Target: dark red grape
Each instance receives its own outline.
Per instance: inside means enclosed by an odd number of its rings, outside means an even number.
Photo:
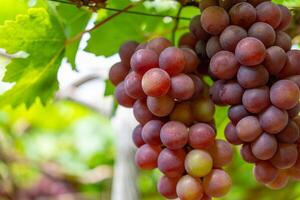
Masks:
[[[125,90],[124,83],[125,82],[120,82],[117,86],[115,90],[115,97],[118,103],[123,106],[126,107],[132,107],[135,101],[136,100],[127,95]]]
[[[204,194],[203,187],[200,179],[197,179],[191,176],[187,175],[186,175],[182,177],[178,181],[176,189],[178,197],[183,200],[197,200],[202,198]]]
[[[160,194],[166,198],[170,199],[174,199],[177,198],[176,190],[176,186],[178,181],[178,178],[171,178],[166,176],[162,176],[158,182],[157,187],[157,189]]]
[[[202,11],[208,7],[213,6],[218,6],[218,0],[201,0],[199,3],[199,7],[201,11]]]
[[[147,45],[147,49],[150,49],[156,52],[158,56],[161,52],[165,49],[171,46],[172,46],[172,45],[171,41],[168,40],[162,37],[159,37],[155,38],[149,41]]]
[[[240,153],[244,161],[248,162],[249,163],[254,163],[258,162],[258,159],[254,156],[252,152],[251,145],[247,143],[243,144],[243,145],[240,150]]]
[[[240,85],[244,88],[250,89],[248,88],[254,88],[266,85],[268,83],[269,77],[268,71],[266,69],[263,65],[260,65],[252,67],[241,66],[238,71],[237,75],[237,79]]]
[[[275,155],[271,158],[271,162],[276,168],[281,169],[287,169],[293,167],[293,166],[296,162],[298,157],[298,153],[297,146],[294,144],[289,144],[279,143],[278,149]]]
[[[213,160],[210,154],[206,151],[198,149],[195,149],[191,151],[186,155],[184,166],[185,164],[185,169],[188,174],[194,177],[203,177],[210,173],[211,169],[212,171],[213,164]]]
[[[150,145],[154,145],[158,146],[162,144],[160,138],[160,131],[163,124],[160,120],[152,120],[148,122],[143,126],[142,133],[142,137],[145,142],[146,143]]]
[[[300,89],[300,75],[296,75],[288,77],[286,79],[290,80],[297,84],[297,85]]]
[[[171,83],[170,94],[173,98],[178,100],[181,101],[189,99],[194,95],[195,89],[194,83],[193,81],[188,75],[181,73],[171,78]]]
[[[199,97],[202,93],[205,87],[203,82],[202,81],[198,76],[194,75],[189,75],[192,79],[194,83],[195,88],[195,92],[193,96],[193,98],[195,98]]]
[[[178,46],[182,48],[182,47],[191,49],[195,49],[194,48],[197,42],[197,38],[191,33],[190,32],[183,34],[180,38],[178,44]]]
[[[210,174],[205,177],[204,178],[203,182],[204,190],[206,194],[212,197],[221,197],[226,195],[229,191],[231,187],[232,183],[230,176],[224,171],[219,169],[213,169]]]
[[[133,113],[135,118],[139,123],[144,124],[151,120],[155,118],[153,114],[150,111],[147,106],[146,100],[138,100],[134,103],[133,108]]]
[[[243,65],[250,66],[254,66],[260,64],[265,59],[266,49],[263,43],[259,40],[255,38],[251,37],[249,37],[242,39],[237,45],[237,46],[235,50],[235,55],[238,61]]]
[[[264,133],[260,135],[251,145],[252,152],[255,157],[261,160],[267,160],[273,157],[275,154],[277,150],[278,144],[274,135],[266,134],[268,133]]]
[[[187,128],[183,123],[176,121],[169,121],[162,127],[160,135],[161,139],[161,140],[166,147],[170,149],[178,149],[182,148],[187,144],[188,140],[188,132]]]
[[[283,130],[286,126],[288,122],[288,115],[286,111],[282,110],[279,109],[274,106],[270,106],[270,107],[261,113],[259,117],[260,124],[263,130],[271,134],[276,134]]]
[[[290,109],[297,105],[298,101],[299,101],[300,93],[298,86],[292,81],[288,80],[280,80],[275,83],[272,86],[270,90],[270,97],[272,104],[282,109]]]
[[[224,29],[220,36],[220,44],[223,49],[229,51],[234,52],[237,45],[239,41],[247,37],[247,31],[244,29],[238,26],[234,25],[231,25]],[[274,33],[274,42],[275,40],[275,31]]]
[[[281,11],[279,7],[275,4],[271,2],[267,1],[269,2],[264,2],[260,4],[256,7],[257,13],[257,21],[264,22],[269,24],[275,29],[278,27],[281,22]]]
[[[298,104],[292,108],[288,110],[287,109],[288,114],[291,119],[295,118],[297,115],[298,117],[298,115],[300,111],[300,103],[296,103]]]
[[[278,175],[278,169],[277,169],[271,164],[267,161],[260,161],[256,163],[254,168],[253,173],[257,181],[261,183],[266,184],[271,182],[275,180],[275,179]]]
[[[170,115],[170,119],[174,121],[178,121],[183,123],[188,126],[192,124],[193,124],[194,120],[192,108],[190,102],[182,102],[180,103],[175,105],[175,106],[171,114]]]
[[[200,40],[196,43],[195,47],[195,51],[197,55],[201,60],[205,60],[207,59],[206,50],[206,43],[204,41]]]
[[[281,11],[281,22],[277,28],[277,30],[281,30],[282,31],[286,30],[289,26],[292,20],[292,16],[290,10],[286,7],[282,5],[278,5]]]
[[[279,171],[279,173],[277,177],[271,182],[265,185],[269,188],[275,190],[279,190],[285,187],[288,183],[289,178],[288,174],[284,171]]]
[[[163,117],[169,115],[172,111],[175,105],[175,103],[171,97],[167,96],[155,97],[149,97],[151,96],[147,97],[147,104],[148,108],[152,114],[156,115],[154,116]]]
[[[276,33],[271,25],[268,24],[263,22],[256,22],[249,28],[248,33],[250,37],[253,37],[258,39],[267,47],[271,46],[274,44],[276,37]]]
[[[268,107],[269,107],[270,103],[270,96],[269,98],[270,93],[269,88],[265,86],[266,87],[264,87],[249,89],[244,92],[242,100],[243,104],[248,111],[255,114],[259,113]]]
[[[228,123],[228,124],[225,129],[225,137],[228,142],[235,145],[239,145],[243,143],[238,137],[237,135],[235,126],[231,123]]]
[[[158,61],[158,56],[155,51],[148,49],[141,49],[137,51],[132,55],[130,63],[132,69],[138,73],[143,75],[143,74],[149,70],[149,69],[158,67],[159,66]]]
[[[277,46],[273,46],[269,48],[268,48],[266,52],[266,56],[263,64],[271,75],[277,75],[283,68],[286,63],[287,57],[287,55],[283,49]]]
[[[211,155],[213,159],[213,166],[216,168],[220,168],[224,166],[229,164],[232,160],[233,156],[233,151],[231,145],[227,142],[223,140],[217,139],[214,144],[208,150]]]
[[[142,76],[139,74],[133,71],[126,76],[126,77],[124,81],[124,85],[127,95],[135,99],[141,99],[145,97],[147,97],[146,96],[143,90],[142,85]]]
[[[117,62],[119,63],[115,63],[110,69],[109,74],[109,79],[115,86],[117,85],[124,80],[127,75],[129,71],[129,67],[126,66],[120,62]]]
[[[211,59],[210,64],[210,69],[213,74],[214,75],[218,78],[224,80],[229,80],[235,77],[238,70],[239,66],[238,62],[233,53],[232,53],[228,51],[220,51],[214,55]]]
[[[134,142],[135,146],[139,148],[140,147],[145,144],[145,143],[142,137],[142,127],[143,129],[142,125],[138,124],[140,125],[137,125],[134,129],[132,133],[132,141]]]
[[[210,91],[210,95],[214,103],[218,105],[224,105],[224,104],[221,100],[220,96],[220,92],[222,89],[225,83],[225,81],[221,80],[217,80],[219,81],[214,82],[213,86],[211,87],[209,93]]]
[[[245,108],[243,105],[238,105],[230,107],[229,111],[228,112],[228,116],[231,121],[235,124],[236,124],[243,118],[250,115],[250,114]]]
[[[135,156],[135,161],[137,166],[142,169],[147,170],[153,169],[157,167],[157,161],[161,148],[158,146],[153,146],[146,144],[145,144],[139,148],[138,149]]]
[[[217,35],[221,33],[229,24],[230,23],[230,19],[228,14],[225,9],[222,8],[217,6],[213,6],[206,8],[202,13],[201,18],[201,22],[203,29],[207,32],[212,35]]]
[[[287,53],[287,60],[285,65],[281,71],[280,71],[279,75],[282,79],[283,78],[294,75],[300,75],[300,61],[299,63],[300,57],[300,51],[298,50],[292,50],[288,52]]]
[[[215,106],[211,99],[207,98],[199,97],[201,98],[195,99],[192,103],[192,108],[193,112],[194,120],[200,122],[211,122],[213,119],[215,111]]]
[[[242,100],[243,92],[244,92],[243,88],[236,82],[234,81],[230,81],[225,84],[224,84],[219,93],[221,102],[230,105],[234,105],[241,104]]]
[[[195,72],[200,62],[200,61],[197,56],[197,55],[192,49],[186,48],[181,48],[184,54],[186,62],[185,65],[184,69],[184,73],[190,73]]]
[[[175,150],[171,150],[167,148],[166,148],[161,151],[157,161],[159,170],[167,176],[170,177],[181,177],[185,170],[184,165],[184,163],[186,155],[185,151],[182,149]]]
[[[261,3],[264,2],[269,1],[271,0],[247,0],[248,2],[254,6],[256,6]]]
[[[209,37],[209,34],[202,28],[200,20],[200,15],[195,15],[197,16],[193,17],[190,23],[189,28],[190,31],[197,39],[198,40],[206,41]]]
[[[213,36],[207,41],[206,48],[206,53],[209,58],[210,58],[216,54],[218,52],[222,50],[222,49],[221,45],[219,41],[219,37],[217,36]]]
[[[120,49],[119,50],[119,55],[123,64],[128,67],[130,67],[130,60],[136,49],[136,48],[139,44],[137,42],[133,41],[128,41],[121,45]]]
[[[169,89],[170,89],[171,83],[170,77],[167,72],[164,71],[164,70],[157,68],[153,68],[155,69],[151,69],[145,73],[142,79],[142,87],[144,92],[149,96],[153,96],[155,97],[162,96],[168,93]]]
[[[145,43],[141,43],[136,47],[135,51],[137,51],[141,49],[146,49],[147,48],[147,44],[148,44],[146,41]]]
[[[286,51],[286,52],[290,50],[292,45],[292,41],[290,36],[286,33],[282,31],[278,31],[276,34],[276,36],[275,45],[280,47]]]
[[[237,25],[244,28],[248,29],[256,20],[256,9],[250,4],[246,2],[242,2],[233,6],[230,10],[229,15],[230,13],[231,22],[233,25]]]
[[[184,69],[186,63],[184,54],[182,50],[178,48],[174,47],[169,47],[164,50],[161,53],[159,57],[159,64],[160,68],[164,70],[169,73],[170,76],[176,75],[182,72]]]
[[[276,136],[278,141],[282,143],[288,143],[292,144],[296,142],[299,138],[299,128],[295,122],[291,121],[290,120],[287,126],[286,126],[284,130],[283,130],[279,133]]]
[[[198,123],[190,127],[189,132],[189,138],[188,142],[190,146],[196,149],[206,149],[213,145],[215,141],[215,135],[216,135],[214,130],[210,125],[203,123]]]
[[[246,0],[219,0],[219,6],[225,8],[223,9],[228,10],[233,6],[238,3],[248,1]]]
[[[239,121],[236,126],[237,136],[238,134],[239,139],[240,139],[245,142],[251,142],[253,141],[261,135],[262,131],[262,129],[258,120],[255,116],[247,116]]]

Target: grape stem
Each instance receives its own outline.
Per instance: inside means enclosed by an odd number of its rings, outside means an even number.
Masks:
[[[180,8],[178,10],[175,21],[174,26],[172,30],[172,42],[174,46],[175,44],[176,35],[176,31],[177,31],[180,19],[180,17],[179,19],[182,10],[184,6],[180,6]]]

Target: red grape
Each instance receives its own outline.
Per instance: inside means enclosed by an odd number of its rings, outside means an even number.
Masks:
[[[183,53],[186,61],[184,69],[184,73],[190,73],[195,72],[200,62],[196,54],[192,49],[186,48],[182,48]]]
[[[298,153],[297,146],[294,144],[288,144],[280,143],[278,147],[278,149],[275,155],[271,158],[271,162],[276,168],[281,169],[287,169],[293,167],[296,162],[298,157]]]
[[[275,180],[275,179],[278,175],[278,169],[277,169],[267,161],[260,161],[256,163],[254,168],[253,173],[257,181],[261,183],[266,184],[271,182]]]
[[[153,114],[150,111],[147,106],[146,100],[138,100],[134,103],[133,108],[133,113],[135,118],[139,123],[144,124],[151,120],[155,118]]]
[[[248,33],[250,37],[253,37],[258,39],[267,47],[272,46],[274,43],[276,38],[276,34],[272,26],[266,23],[262,22],[256,22],[249,28]]]
[[[197,42],[197,38],[191,33],[190,32],[183,34],[180,38],[178,44],[178,46],[182,48],[182,47],[190,49],[194,49],[195,46]]]
[[[186,175],[182,177],[178,181],[176,189],[178,197],[183,200],[197,200],[202,198],[204,194],[203,187],[200,179],[193,178],[192,176]]]
[[[162,176],[159,181],[157,185],[157,188],[158,192],[166,198],[171,199],[177,198],[176,190],[176,186],[178,181],[178,178],[171,178],[166,176]]]
[[[282,30],[282,31],[286,30],[289,26],[292,20],[292,16],[291,13],[288,8],[282,5],[278,5],[279,9],[280,7],[281,13],[281,22],[277,28],[277,30]]]
[[[285,64],[287,59],[287,55],[283,49],[277,46],[273,46],[269,48],[268,48],[266,52],[266,56],[263,64],[271,75],[277,75],[283,68]]]
[[[170,119],[174,121],[178,121],[184,123],[185,125],[189,125],[193,124],[194,120],[192,108],[190,102],[182,102],[180,103],[175,105],[175,106],[171,114],[170,115]]]
[[[217,6],[218,4],[218,0],[201,0],[199,3],[199,7],[201,10],[202,11],[206,8],[212,6]]]
[[[236,126],[237,136],[238,134],[239,139],[240,139],[245,142],[249,142],[253,141],[261,135],[262,131],[262,129],[258,120],[255,116],[247,116],[239,121]]]
[[[117,86],[115,90],[115,97],[118,103],[123,106],[126,107],[132,107],[135,101],[136,100],[127,95],[125,90],[124,83],[125,82],[120,82]]]
[[[138,73],[141,74],[143,74],[149,70],[149,69],[158,67],[158,56],[155,51],[148,49],[141,49],[137,51],[132,55],[130,63],[132,69]]]
[[[141,99],[145,97],[147,97],[146,96],[143,90],[142,85],[142,76],[139,74],[133,71],[126,76],[126,77],[124,81],[124,85],[127,95],[135,99]]]
[[[140,125],[137,125],[133,131],[132,136],[132,141],[134,142],[135,146],[139,148],[140,147],[145,144],[145,143],[142,137],[142,127],[143,129],[142,125],[138,124]]]
[[[229,51],[234,52],[237,45],[239,41],[247,37],[247,31],[244,29],[238,26],[234,25],[231,25],[224,29],[220,36],[220,44],[223,49]],[[274,33],[274,42],[275,40],[275,31]]]
[[[219,96],[220,94],[220,99],[222,103],[225,103],[229,105],[236,105],[241,103],[242,102],[242,98],[244,90],[243,89],[238,83],[234,81],[230,81],[223,85],[223,86],[220,91]]]
[[[129,71],[129,67],[126,66],[120,62],[117,62],[119,63],[115,63],[110,69],[109,74],[109,79],[115,86],[117,85],[124,80],[127,75]]]
[[[162,150],[158,158],[158,162],[157,160],[159,170],[167,176],[170,177],[179,177],[183,174],[185,170],[184,166],[184,162],[186,154],[184,150],[182,149],[175,150],[171,150],[167,148],[166,148]]]
[[[193,95],[195,91],[195,88],[193,80],[187,75],[182,73],[181,74],[171,77],[171,83],[170,94],[173,98],[178,100],[180,101],[190,99]]]
[[[290,143],[292,144],[296,142],[299,138],[299,128],[295,122],[291,121],[289,121],[288,125],[279,133],[276,136],[279,142],[284,143]]]
[[[213,166],[216,168],[220,168],[224,166],[229,164],[232,160],[233,156],[233,151],[231,145],[227,142],[226,141],[217,139],[215,142],[215,144],[208,149],[210,150],[208,150],[211,155],[213,159]]]
[[[246,90],[243,95],[242,101],[245,108],[250,112],[255,114],[259,113],[268,107],[269,107],[270,103],[270,99],[269,97],[270,93],[269,88],[265,86],[266,87],[263,87],[251,89]]]
[[[157,161],[161,148],[158,146],[153,146],[146,144],[145,144],[139,148],[138,149],[135,156],[135,161],[138,167],[145,170],[153,169],[157,167]]]
[[[247,143],[244,143],[240,150],[241,155],[244,161],[245,161],[249,163],[254,163],[258,162],[258,159],[254,156],[252,152],[251,145]]]
[[[235,126],[231,123],[228,123],[228,124],[225,129],[225,137],[228,142],[235,145],[239,145],[243,143],[238,137],[237,135]]]
[[[160,138],[160,131],[163,124],[160,120],[152,120],[148,122],[143,126],[142,133],[142,137],[145,142],[146,143],[150,145],[154,145],[158,146],[162,144]]]
[[[182,148],[187,144],[188,140],[188,132],[187,128],[183,123],[175,121],[169,121],[161,128],[161,132],[160,134],[161,140],[166,147],[170,149],[178,149]]]
[[[282,171],[280,171],[277,177],[271,182],[265,185],[269,188],[274,190],[278,190],[283,188],[287,185],[289,177],[286,172]]]
[[[119,55],[123,64],[128,67],[130,66],[130,60],[136,49],[136,48],[139,44],[137,42],[133,41],[128,41],[121,45],[120,49],[119,50]]]
[[[216,54],[218,52],[222,50],[222,49],[221,45],[219,41],[219,37],[217,36],[213,36],[207,41],[206,48],[206,53],[209,58],[210,58]]]
[[[250,115],[250,114],[245,108],[243,105],[238,105],[230,107],[229,111],[228,112],[228,116],[231,121],[235,124],[236,124],[243,118]]]
[[[171,97],[167,96],[156,97],[152,97],[148,96],[147,99],[147,104],[148,108],[152,114],[156,115],[154,116],[163,117],[169,115],[172,111],[175,105],[175,103]]]
[[[292,45],[291,37],[286,33],[281,31],[278,31],[276,34],[276,36],[275,45],[280,47],[286,51],[286,52],[290,50]]]
[[[206,41],[209,37],[209,34],[202,28],[200,20],[200,15],[195,15],[197,16],[193,17],[190,23],[189,28],[190,31],[197,39],[198,40]]]
[[[255,157],[261,160],[267,160],[271,158],[275,155],[278,145],[278,144],[274,135],[266,134],[268,133],[264,133],[260,135],[251,145],[252,152]]]
[[[279,76],[282,78],[294,75],[300,75],[300,61],[299,63],[300,57],[300,51],[298,50],[292,50],[288,52],[287,53],[287,60],[285,65],[281,71],[280,70]]]
[[[172,45],[171,41],[168,40],[162,37],[159,37],[155,38],[149,41],[147,45],[147,49],[150,49],[156,52],[158,56],[161,52],[165,49],[171,46],[172,46]]]
[[[267,84],[269,79],[269,75],[267,70],[266,69],[263,65],[260,65],[252,67],[241,66],[238,71],[237,75],[237,79],[240,85],[244,88],[253,88],[263,86]]]
[[[190,146],[196,149],[204,149],[208,148],[214,144],[215,140],[215,132],[213,128],[207,124],[203,123],[198,123],[190,127],[189,132],[189,140],[188,142]]]
[[[182,72],[184,69],[186,63],[185,58],[185,56],[182,50],[178,48],[174,47],[168,47],[162,51],[159,57],[159,64],[160,68],[164,70],[169,73],[170,76],[176,75]]]
[[[275,4],[271,2],[267,1],[269,2],[264,2],[260,4],[256,7],[257,13],[257,20],[261,22],[264,22],[269,24],[275,29],[278,27],[281,22],[281,11],[279,7]]]
[[[286,126],[288,122],[288,115],[286,111],[282,110],[279,109],[274,106],[271,106],[268,108],[260,114],[259,119],[262,129],[268,133],[272,134],[276,134],[283,130]]]
[[[231,22],[233,25],[237,25],[247,29],[256,21],[256,9],[250,4],[246,2],[242,2],[233,6],[230,10],[229,15],[230,13]]]

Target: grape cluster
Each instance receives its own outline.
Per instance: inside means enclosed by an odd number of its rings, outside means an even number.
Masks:
[[[227,126],[225,132],[226,139],[232,144],[241,146],[241,155],[246,162],[255,164],[253,172],[257,181],[273,189],[281,189],[287,184],[289,177],[300,179],[300,155],[299,120],[298,113],[300,109],[299,99],[300,73],[300,51],[291,49],[291,38],[285,31],[288,27],[292,19],[291,14],[287,7],[276,5],[270,1],[262,0],[224,0],[220,1],[208,0],[202,0],[200,4],[201,16],[197,16],[191,21],[190,32],[184,35],[180,41],[180,46],[187,46],[195,50],[200,58],[204,60],[201,71],[211,76],[215,81],[210,90],[211,97],[216,105],[231,105],[228,114],[231,121]]]
[[[215,110],[215,106],[209,95],[209,88],[196,71],[201,61],[191,48],[174,48],[169,40],[159,37],[142,44],[130,41],[122,45],[119,51],[121,61],[112,66],[109,75],[110,81],[116,86],[115,97],[120,105],[133,108],[133,113],[139,124],[134,130],[132,136],[133,142],[138,148],[135,158],[138,167],[147,170],[158,168],[163,174],[157,185],[157,190],[165,197],[169,199],[179,198],[183,200],[206,200],[216,197],[225,196],[231,187],[231,177],[221,168],[232,161],[232,146],[226,141],[216,139],[216,132],[213,118]]]

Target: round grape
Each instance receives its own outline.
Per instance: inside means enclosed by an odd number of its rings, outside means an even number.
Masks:
[[[110,69],[109,74],[109,79],[115,86],[117,85],[124,80],[127,75],[129,71],[129,67],[126,66],[120,62],[117,62],[119,63],[115,63]]]
[[[172,111],[175,105],[175,103],[171,97],[167,96],[156,97],[152,97],[148,96],[147,99],[147,106],[151,113],[155,115],[155,116],[162,117],[169,115]]]
[[[203,177],[210,173],[211,169],[212,171],[213,164],[213,160],[209,153],[203,150],[198,149],[194,149],[188,153],[185,159],[185,169],[189,175],[193,176],[194,177]]]
[[[272,26],[266,23],[262,22],[256,22],[249,28],[248,33],[249,36],[252,37],[259,39],[266,47],[272,46],[275,42],[276,36],[276,34]]]
[[[183,123],[176,121],[170,121],[165,124],[162,126],[160,134],[161,140],[166,147],[170,149],[178,149],[182,148],[187,144],[188,140],[188,132],[187,128]]]
[[[115,97],[118,103],[123,106],[126,107],[132,107],[135,101],[136,100],[127,95],[125,90],[124,83],[125,82],[120,82],[117,86],[115,90]]]
[[[158,146],[162,144],[160,138],[160,131],[163,124],[160,120],[152,120],[148,122],[143,126],[142,133],[142,137],[145,142],[150,145],[154,145]]]
[[[272,135],[265,133],[264,133],[260,135],[251,145],[252,152],[255,157],[261,160],[267,160],[271,158],[275,155],[278,145],[278,144],[275,137]]]
[[[203,123],[198,123],[190,127],[189,132],[189,138],[188,142],[190,146],[196,149],[206,149],[213,145],[215,141],[215,132],[213,128],[207,124]]]
[[[158,37],[156,38],[155,38],[151,40],[147,43],[147,49],[150,49],[156,52],[157,55],[161,55],[159,54],[165,49],[171,46],[172,46],[172,45],[171,41],[168,40],[162,37]]]
[[[277,46],[272,46],[266,50],[266,56],[263,64],[271,75],[277,75],[283,68],[285,64],[287,59],[287,55],[283,49]]]
[[[170,94],[173,98],[178,100],[181,101],[189,99],[194,95],[195,89],[194,83],[193,81],[188,75],[181,73],[171,78],[171,83]]]
[[[131,58],[130,65],[133,70],[134,71],[142,75],[149,70],[149,69],[158,67],[158,56],[155,51],[148,49],[140,49],[133,54]]]
[[[256,8],[257,14],[257,20],[261,22],[264,22],[269,24],[275,29],[278,27],[281,22],[281,11],[279,7],[275,4],[269,1],[259,4]]]
[[[184,69],[186,63],[184,54],[182,50],[178,48],[174,47],[168,47],[162,51],[159,57],[159,64],[160,68],[164,70],[171,76],[176,75],[182,72]]]
[[[232,24],[237,25],[246,29],[248,29],[256,20],[256,9],[250,4],[246,2],[242,2],[233,6],[230,10],[229,15],[230,13],[231,22]]]
[[[268,108],[260,114],[259,119],[260,124],[263,130],[271,134],[276,134],[283,130],[286,126],[288,122],[288,115],[286,111],[282,110],[279,109],[274,106],[271,106]]]
[[[249,142],[253,141],[261,135],[262,131],[262,129],[258,120],[257,117],[253,116],[247,116],[239,121],[236,126],[237,136],[238,134],[239,139],[240,139],[245,142]]]
[[[234,52],[237,45],[239,41],[247,37],[247,31],[244,29],[240,27],[235,25],[230,25],[232,26],[229,26],[221,33],[220,38],[220,44],[223,49],[229,51]],[[275,31],[274,33],[274,42],[275,40]]]
[[[138,149],[135,156],[135,161],[137,166],[142,169],[146,170],[155,169],[157,166],[157,161],[161,148],[158,146],[153,146],[146,144],[145,144],[139,148]]]

